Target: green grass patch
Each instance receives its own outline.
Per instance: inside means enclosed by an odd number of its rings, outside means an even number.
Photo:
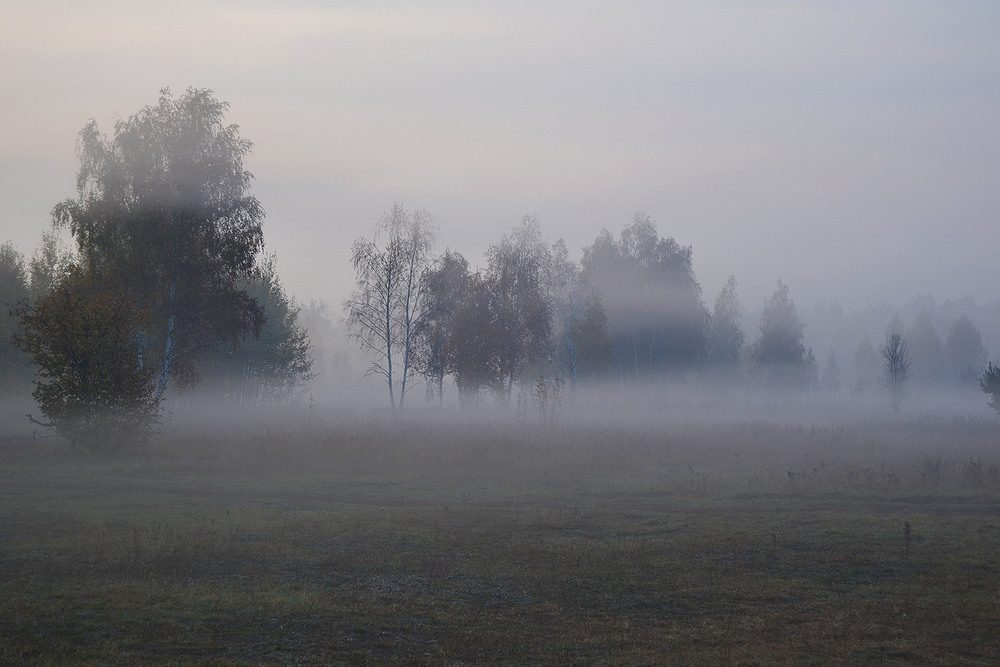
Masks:
[[[904,424],[814,428],[768,424],[718,426],[535,428],[513,426],[344,423],[306,432],[169,436],[145,452],[112,459],[77,456],[27,440],[7,440],[0,475],[0,663],[284,664],[359,663],[749,664],[996,664],[1000,659],[1000,535],[999,427],[991,424]]]

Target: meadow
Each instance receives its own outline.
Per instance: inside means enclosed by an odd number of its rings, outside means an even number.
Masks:
[[[405,419],[398,423],[360,416],[319,424],[266,428],[173,430],[143,450],[108,458],[68,452],[55,440],[0,435],[0,663],[7,664],[743,664],[998,664],[1000,655],[1000,423],[992,419],[885,421],[807,425],[775,422],[642,424],[629,420],[575,425]]]

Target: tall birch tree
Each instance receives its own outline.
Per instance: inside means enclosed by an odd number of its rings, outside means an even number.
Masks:
[[[96,282],[126,295],[144,319],[136,328],[137,364],[156,366],[158,400],[172,381],[183,387],[197,381],[199,357],[221,343],[235,343],[247,333],[258,334],[265,318],[259,305],[239,284],[249,275],[263,246],[261,224],[265,214],[258,200],[249,192],[252,175],[243,165],[253,145],[240,135],[238,126],[223,124],[228,104],[217,100],[211,90],[189,89],[177,99],[164,89],[158,102],[115,124],[112,136],[103,135],[92,119],[80,133],[78,148],[80,164],[77,180],[77,196],[54,207],[54,223],[69,228],[78,246],[82,270]]]
[[[458,251],[446,250],[445,254],[437,259],[434,264],[425,274],[425,288],[424,307],[416,325],[417,344],[415,350],[414,365],[424,377],[428,388],[428,399],[437,395],[439,407],[443,407],[444,380],[449,371],[449,361],[452,357],[452,334],[456,313],[462,305],[469,289],[471,279],[467,261]]]
[[[352,248],[352,263],[356,276],[356,287],[344,305],[351,334],[360,344],[362,349],[374,355],[367,372],[381,377],[386,381],[390,406],[394,413],[403,408],[415,355],[417,336],[417,323],[423,310],[427,271],[430,267],[436,232],[429,214],[425,211],[409,212],[397,202],[379,221],[372,239],[358,238]]]
[[[509,403],[515,379],[520,378],[530,363],[542,363],[550,356],[551,306],[545,288],[547,279],[546,272],[550,264],[549,247],[542,241],[539,223],[534,216],[526,215],[512,233],[488,248],[486,277],[492,296],[492,308],[502,346],[500,358],[500,375],[503,380],[502,394]]]

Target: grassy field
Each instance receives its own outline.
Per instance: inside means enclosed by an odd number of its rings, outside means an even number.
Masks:
[[[971,421],[812,427],[780,424],[676,425],[655,430],[623,425],[545,428],[492,423],[380,423],[358,419],[313,428],[234,435],[173,433],[144,451],[108,460],[61,451],[55,442],[0,436],[0,664],[130,663],[295,664],[345,663],[760,664],[998,664],[1000,658],[1000,424]]]

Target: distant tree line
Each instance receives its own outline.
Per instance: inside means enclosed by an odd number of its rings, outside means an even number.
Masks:
[[[0,246],[0,389],[11,394],[30,390],[42,413],[36,420],[90,449],[112,449],[140,441],[155,429],[167,391],[182,392],[201,382],[236,407],[285,402],[299,394],[313,376],[313,352],[302,315],[321,336],[331,335],[323,307],[314,305],[304,314],[282,287],[273,255],[264,254],[263,209],[250,190],[252,176],[243,166],[252,145],[223,120],[228,107],[207,90],[190,89],[177,99],[165,90],[157,103],[117,123],[108,137],[91,120],[80,133],[77,195],[55,206],[52,224],[29,259],[8,243]],[[526,394],[535,398],[549,416],[559,403],[582,395],[607,403],[647,408],[662,403],[667,380],[712,379],[715,387],[769,392],[836,391],[841,387],[836,354],[829,352],[822,376],[789,287],[781,281],[762,306],[756,335],[747,335],[735,277],[731,276],[708,310],[694,272],[692,248],[660,234],[652,218],[640,212],[615,234],[605,228],[575,262],[564,241],[546,242],[537,217],[529,215],[486,250],[483,266],[474,268],[457,250],[437,250],[438,232],[429,213],[395,204],[351,250],[355,286],[343,305],[349,332],[369,359],[368,373],[384,380],[390,409],[403,410],[413,389],[421,385],[427,398],[443,406],[446,388],[454,386],[461,407],[474,407],[488,399],[520,409]],[[1000,407],[1000,373],[988,362],[980,331],[968,316],[955,317],[943,342],[925,310],[907,331],[896,315],[877,349],[866,333],[854,350],[857,394],[881,383],[895,411],[909,389],[948,383],[979,387]],[[71,249],[61,245],[60,231],[74,239]]]
[[[355,242],[353,259],[357,277],[355,290],[345,304],[350,333],[373,358],[369,371],[385,380],[391,409],[401,409],[419,374],[428,396],[442,405],[447,380],[451,379],[463,408],[481,404],[486,397],[511,405],[518,394],[567,390],[572,397],[579,388],[634,406],[656,405],[667,380],[699,378],[714,380],[719,391],[735,387],[772,393],[838,392],[842,384],[836,355],[830,350],[822,375],[814,351],[805,344],[805,325],[786,285],[781,280],[761,310],[757,335],[748,341],[735,277],[731,276],[708,311],[694,273],[691,248],[661,235],[651,217],[640,213],[616,235],[605,229],[583,252],[579,264],[570,259],[565,242],[546,243],[536,216],[525,216],[519,225],[487,249],[484,266],[474,270],[467,259],[452,249],[435,254],[436,230],[427,211],[410,212],[396,203],[376,226],[373,236]],[[978,329],[967,315],[955,318],[945,341],[938,339],[925,311],[907,332],[897,316],[887,328],[885,344],[877,347],[866,334],[855,349],[856,395],[880,386],[895,413],[909,390],[923,386],[974,385],[987,369],[987,355]]]
[[[735,277],[730,277],[709,313],[693,270],[692,249],[660,234],[650,216],[640,213],[615,236],[606,229],[584,250],[579,265],[570,259],[565,242],[546,243],[536,216],[525,216],[519,225],[487,249],[484,266],[474,271],[465,257],[450,248],[435,256],[432,246],[437,234],[426,211],[410,212],[396,203],[378,223],[371,238],[359,238],[354,247],[355,290],[344,305],[351,334],[373,358],[368,372],[384,379],[391,409],[401,409],[416,373],[423,379],[427,395],[442,405],[446,378],[452,379],[462,407],[475,406],[489,396],[503,404],[513,404],[516,393],[567,390],[572,397],[581,386],[598,394],[605,404],[610,392],[632,405],[645,406],[654,402],[665,380],[711,374],[732,384],[745,384],[778,390],[811,386],[818,376],[813,352],[802,343],[804,326],[783,283],[766,302],[756,342],[747,346]]]
[[[912,325],[907,329],[898,313],[892,316],[885,330],[885,343],[880,345],[877,353],[869,334],[863,336],[854,351],[854,359],[857,381],[851,393],[858,395],[866,393],[871,386],[878,385],[886,391],[895,413],[907,394],[935,388],[975,388],[978,384],[983,392],[991,393],[989,380],[992,364],[988,364],[988,353],[983,344],[981,332],[969,316],[961,315],[953,318],[944,341],[937,335],[930,314],[923,308],[916,316]]]

